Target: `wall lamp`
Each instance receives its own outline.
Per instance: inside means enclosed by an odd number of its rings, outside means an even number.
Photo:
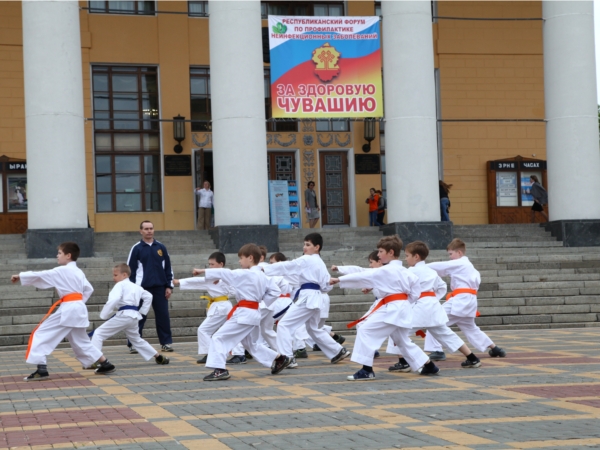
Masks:
[[[174,152],[178,154],[182,153],[183,149],[181,143],[185,138],[185,117],[183,117],[178,114],[178,116],[173,118],[173,135],[174,139],[179,143],[174,146]]]
[[[364,121],[364,139],[368,142],[362,146],[363,153],[367,153],[371,151],[371,143],[375,138],[376,123],[375,119],[370,118],[366,118]]]

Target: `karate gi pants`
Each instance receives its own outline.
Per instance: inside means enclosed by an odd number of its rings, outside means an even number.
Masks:
[[[294,336],[297,329],[305,324],[308,334],[319,346],[327,358],[331,359],[339,353],[342,348],[342,346],[333,340],[329,333],[322,328],[319,328],[320,316],[320,309],[307,309],[305,304],[293,304],[278,324],[277,339],[277,348],[280,353],[290,357],[293,357],[293,348]]]
[[[263,339],[263,343],[269,346],[272,350],[277,351],[277,334],[274,329],[275,321],[273,317],[273,312],[265,308],[260,311],[261,315],[260,330],[261,335]]]
[[[465,343],[447,326],[439,326],[435,327],[430,327],[426,328],[426,338],[431,335],[432,337],[451,353],[456,352]],[[386,349],[386,353],[400,355],[402,355],[398,347],[391,338],[388,341],[388,345]],[[411,335],[417,331],[424,329],[421,327],[412,329]]]
[[[354,347],[351,358],[351,361],[367,366],[373,366],[374,354],[381,346],[384,340],[389,336],[395,343],[413,371],[420,369],[429,359],[427,355],[415,344],[411,340],[409,336],[411,329],[397,327],[396,325],[384,322],[386,315],[386,310],[377,310],[368,317],[358,328]]]
[[[127,316],[116,316],[109,319],[97,329],[95,330],[91,341],[93,346],[100,351],[102,350],[103,342],[123,330],[129,341],[142,357],[147,361],[153,358],[158,353],[152,346],[139,335],[138,320],[135,318]]]
[[[321,317],[319,321],[319,329],[323,329],[329,334],[332,330],[332,326],[326,325],[325,326],[326,318]],[[306,345],[307,343],[310,347],[314,347],[315,343],[315,341],[309,336],[306,340]]]
[[[237,323],[235,316],[228,320],[224,324],[212,337],[207,359],[206,367],[217,369],[225,369],[227,354],[230,350],[240,342],[252,355],[255,360],[264,366],[270,368],[277,355],[275,351],[270,349],[264,345],[259,344],[260,332],[259,326],[255,325],[250,325]]]
[[[457,325],[464,334],[469,343],[476,349],[481,352],[486,351],[489,346],[493,345],[493,341],[476,325],[474,317],[461,317],[452,315],[448,312],[449,308],[445,308],[449,319],[447,326]],[[443,347],[435,338],[432,334],[427,333],[425,340],[425,351],[443,351]],[[443,305],[446,306],[448,302]]]
[[[151,288],[143,288],[147,291],[152,294],[153,298],[152,303],[152,307],[154,312],[157,335],[161,345],[169,345],[173,343],[170,325],[169,308],[168,301],[165,296],[166,287],[153,287]],[[143,329],[147,318],[144,318],[139,321],[139,335],[143,337]],[[129,341],[127,346],[131,347],[131,343]]]
[[[51,354],[60,343],[66,338],[69,342],[77,359],[86,367],[90,366],[102,357],[102,352],[93,346],[85,328],[68,327],[60,324],[61,314],[52,314],[43,322],[33,335],[32,342],[26,362],[30,364],[47,364],[47,356]]]
[[[197,335],[198,337],[198,355],[208,355],[212,337],[223,325],[227,320],[227,315],[211,315],[204,320],[198,329]],[[232,355],[236,355],[241,356],[245,354],[244,349],[241,344],[238,343],[231,351]]]

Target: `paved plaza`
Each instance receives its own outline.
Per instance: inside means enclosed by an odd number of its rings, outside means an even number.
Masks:
[[[510,353],[506,359],[482,358],[483,367],[472,370],[459,369],[462,358],[455,355],[440,363],[441,375],[436,377],[389,373],[386,368],[397,360],[384,354],[375,362],[376,382],[350,382],[344,379],[359,367],[347,360],[334,366],[319,352],[309,352],[309,359],[299,360],[300,368],[275,376],[255,362],[231,367],[232,379],[224,382],[201,382],[208,370],[196,364],[195,344],[176,344],[169,366],[158,366],[128,353],[125,346],[107,347],[105,352],[118,367],[117,373],[104,377],[82,370],[69,348],[57,350],[48,361],[52,379],[45,382],[23,382],[21,378],[33,370],[24,364],[23,352],[3,352],[0,370],[0,448],[198,449],[207,450],[238,449],[444,449],[465,450],[469,449],[600,448],[600,328],[490,332],[490,336]]]

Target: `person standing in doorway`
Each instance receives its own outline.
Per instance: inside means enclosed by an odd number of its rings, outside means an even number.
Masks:
[[[169,309],[168,300],[172,294],[173,284],[173,274],[169,255],[165,246],[154,238],[154,230],[153,223],[147,220],[140,223],[140,232],[142,239],[132,247],[127,262],[131,271],[130,281],[140,286],[152,295],[152,306],[154,311],[157,334],[162,350],[166,352],[172,352],[172,335],[170,325]],[[139,322],[139,332],[141,337],[146,319],[144,316]],[[131,354],[137,352],[128,341]]]
[[[309,181],[307,187],[304,194],[305,198],[305,206],[309,223],[310,228],[314,228],[319,219],[320,215],[320,209],[317,202],[316,193],[314,189],[315,185],[314,181]]]
[[[381,190],[377,190],[376,192],[379,196],[378,205],[377,217],[377,221],[380,226],[384,226],[384,221],[385,213],[387,208],[387,204],[386,199],[383,194]]]
[[[547,222],[549,220],[548,216],[544,211],[543,205],[546,205],[548,202],[548,197],[546,189],[541,185],[537,176],[533,175],[530,178],[532,185],[530,189],[530,192],[533,198],[534,202],[531,209],[531,222],[534,223],[535,221],[535,213],[540,212]]]
[[[196,195],[198,198],[198,224],[197,228],[201,230],[208,230],[211,224],[211,220],[213,203],[213,191],[211,190],[211,186],[208,181],[204,181],[203,188],[198,187],[195,191]]]
[[[449,192],[452,186],[451,184],[447,184],[443,181],[439,179],[439,193],[440,199],[441,217],[441,221],[450,221],[449,214],[450,203],[449,196]]]
[[[378,213],[378,205],[380,196],[376,192],[375,188],[370,188],[370,196],[366,199],[365,203],[369,204],[369,226],[379,226],[380,224],[377,219]]]

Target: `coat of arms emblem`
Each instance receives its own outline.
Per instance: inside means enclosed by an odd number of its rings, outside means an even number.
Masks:
[[[314,70],[319,79],[323,81],[330,81],[339,74],[340,70],[338,63],[341,53],[334,48],[329,43],[325,43],[324,45],[314,50],[312,60],[316,66]]]

